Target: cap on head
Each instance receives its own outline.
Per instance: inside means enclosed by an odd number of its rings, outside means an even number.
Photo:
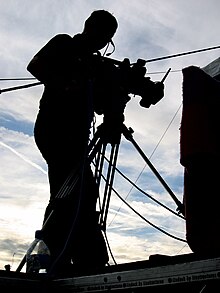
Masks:
[[[99,33],[104,34],[109,36],[109,39],[111,39],[115,33],[117,29],[118,25],[116,18],[109,12],[105,10],[94,10],[85,22],[84,28],[84,32],[87,32],[96,31]]]

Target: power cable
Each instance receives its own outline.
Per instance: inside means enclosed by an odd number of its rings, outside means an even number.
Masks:
[[[137,179],[134,184],[134,182],[133,182],[126,176],[116,167],[117,172],[133,186],[132,188],[134,187],[142,193],[144,194],[159,205],[166,209],[177,216],[185,220],[185,218],[179,214],[163,204],[147,193],[139,187],[136,185]],[[116,215],[120,210],[121,206],[120,206],[115,215],[116,217]],[[112,223],[115,217],[114,217],[110,224],[109,223],[109,227]],[[126,200],[128,197],[128,195],[127,195],[124,200]],[[108,162],[109,164],[109,160],[105,157],[105,158]],[[129,192],[130,194],[130,191]]]
[[[187,243],[187,240],[177,237],[171,234],[157,226],[148,220],[144,217],[131,206],[126,200],[122,198],[116,190],[111,185],[111,190],[114,191],[114,192],[119,198],[125,204],[136,214],[143,220],[153,227],[161,232],[166,235],[176,240],[181,241]],[[105,239],[110,253],[113,260],[115,264],[116,266],[117,264],[115,260],[109,244],[107,236],[106,231],[102,231],[104,232]],[[101,178],[102,177],[105,182],[106,180],[103,174],[101,174]]]
[[[130,183],[131,183],[133,187],[134,187],[138,190],[144,194],[149,198],[155,202],[159,205],[166,209],[177,216],[185,220],[185,218],[181,215],[171,209],[160,202],[150,195],[144,191],[133,182],[118,169],[116,167],[117,172],[123,177]],[[125,198],[126,201],[127,197],[127,195]],[[119,213],[119,210],[118,211]]]
[[[108,239],[106,232],[107,231],[103,231],[103,232],[107,246],[110,254],[115,265],[117,265],[117,263],[112,252]]]
[[[150,225],[154,227],[156,229],[170,237],[183,242],[187,242],[186,240],[175,236],[171,234],[160,228],[154,224],[152,223],[144,217],[138,212],[129,204],[122,198],[116,190],[112,187],[112,189],[114,192],[119,198],[121,200],[135,213],[142,219]]]

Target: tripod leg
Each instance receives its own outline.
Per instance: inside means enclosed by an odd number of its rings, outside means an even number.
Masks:
[[[104,142],[101,146],[101,148],[97,155],[96,159],[95,160],[95,175],[96,181],[98,185],[99,187],[100,185],[102,174],[103,167],[104,165],[105,153],[107,144],[105,143]]]
[[[106,229],[106,225],[107,217],[110,201],[111,194],[111,190],[113,185],[115,171],[119,148],[119,143],[112,145],[111,146],[111,151],[106,180],[104,192],[103,201],[100,216],[100,224],[104,232]]]
[[[182,213],[184,216],[184,207],[183,205],[177,198],[170,188],[164,180],[160,175],[156,169],[138,145],[133,138],[132,133],[133,132],[131,129],[127,129],[127,128],[124,124],[124,128],[123,133],[126,139],[127,139],[132,142],[132,143],[142,157],[159,180],[171,196],[177,205],[178,207],[178,211]]]

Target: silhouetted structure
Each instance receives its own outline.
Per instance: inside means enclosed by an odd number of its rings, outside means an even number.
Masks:
[[[189,246],[193,252],[204,255],[220,255],[220,241],[217,235],[220,224],[219,209],[220,204],[219,181],[220,147],[219,130],[220,82],[206,73],[198,67],[194,66],[190,66],[183,69],[183,108],[181,126],[181,156],[180,161],[184,168],[184,198],[186,222],[186,236]]]

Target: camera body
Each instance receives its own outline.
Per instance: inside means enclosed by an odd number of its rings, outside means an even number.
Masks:
[[[95,111],[97,114],[101,114],[121,112],[123,113],[126,103],[131,99],[130,94],[141,97],[139,103],[141,107],[148,108],[152,105],[154,105],[162,99],[164,95],[164,86],[163,82],[153,82],[150,78],[145,76],[147,70],[145,66],[146,60],[138,59],[136,63],[131,64],[128,58],[126,58],[122,61],[120,61],[98,55],[96,54],[94,66],[96,69],[94,86],[95,90],[94,98],[95,96]]]
[[[150,77],[146,77],[146,66],[145,68],[146,61],[142,60],[143,59],[138,59],[136,63],[130,64],[129,59],[125,58],[119,66],[119,69],[126,78],[124,78],[124,85],[129,95],[130,94],[137,95],[141,97],[139,104],[144,108],[148,108],[152,105],[154,105],[162,99],[164,95],[164,84],[161,82],[155,82],[150,79]]]

